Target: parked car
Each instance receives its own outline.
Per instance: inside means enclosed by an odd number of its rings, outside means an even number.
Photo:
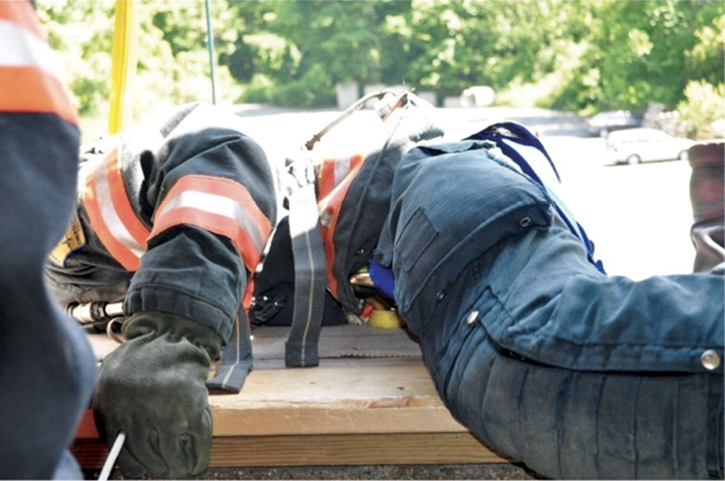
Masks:
[[[618,130],[642,127],[643,119],[627,111],[621,110],[618,111],[611,111],[599,113],[590,118],[587,122],[587,129],[591,135],[605,136],[610,132]]]
[[[693,145],[694,141],[684,138],[674,137],[662,131],[648,128],[635,128],[610,133],[606,138],[607,153],[610,161],[617,164],[621,163],[636,164],[644,161],[676,159],[686,160],[689,147]]]

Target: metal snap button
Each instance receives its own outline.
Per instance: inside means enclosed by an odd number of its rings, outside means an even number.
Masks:
[[[446,293],[442,290],[438,292],[436,297],[438,301],[440,301],[444,299],[446,294],[444,294]]]
[[[719,355],[715,351],[711,350],[707,350],[702,353],[700,360],[702,365],[705,369],[712,370],[716,369],[720,364],[721,360]]]
[[[522,218],[519,223],[521,227],[526,227],[531,224],[531,220],[529,216]]]
[[[471,312],[470,312],[466,319],[466,324],[470,325],[472,324],[478,319],[479,313],[479,312],[475,310]]]

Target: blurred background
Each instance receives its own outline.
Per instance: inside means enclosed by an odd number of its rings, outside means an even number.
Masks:
[[[410,87],[439,106],[486,105],[556,109],[588,116],[604,111],[626,110],[636,116],[659,115],[666,124],[678,123],[677,133],[695,137],[699,128],[725,116],[723,34],[725,23],[722,1],[627,1],[605,0],[565,1],[455,1],[451,0],[375,1],[247,1],[211,0],[210,6],[218,100],[225,103],[259,103],[283,107],[319,108],[344,107],[366,91],[381,85]],[[138,61],[132,104],[136,118],[152,108],[196,100],[211,100],[206,16],[204,0],[135,0],[139,18]],[[39,11],[53,48],[60,54],[65,76],[82,116],[90,123],[96,117],[107,117],[110,88],[114,0],[37,0]],[[471,87],[489,88],[477,96]]]

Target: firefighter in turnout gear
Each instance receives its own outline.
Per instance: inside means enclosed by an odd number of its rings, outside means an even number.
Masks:
[[[223,108],[197,103],[180,106],[170,115],[145,123],[126,134],[103,140],[82,154],[78,205],[65,238],[51,254],[45,277],[58,302],[67,307],[79,303],[124,301],[123,343],[103,360],[93,401],[94,416],[101,436],[111,444],[121,431],[128,437],[119,458],[120,467],[127,476],[162,475],[178,478],[196,474],[208,467],[212,430],[207,387],[237,391],[251,366],[250,351],[235,355],[240,343],[230,341],[215,379],[206,384],[211,364],[233,335],[244,340],[248,328],[241,303],[275,222],[276,201],[272,171],[261,148],[241,131],[238,117]],[[228,351],[232,362],[224,363]]]

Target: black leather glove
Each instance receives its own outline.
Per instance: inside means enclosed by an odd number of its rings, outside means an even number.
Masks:
[[[94,418],[101,436],[110,447],[120,431],[126,432],[126,441],[117,461],[124,475],[131,477],[150,475],[182,478],[199,473],[208,467],[212,435],[212,415],[208,403],[208,392],[205,384],[212,360],[217,356],[222,346],[221,337],[209,328],[179,316],[155,312],[134,314],[124,322],[123,333],[127,341],[106,357],[102,364],[93,401]]]

